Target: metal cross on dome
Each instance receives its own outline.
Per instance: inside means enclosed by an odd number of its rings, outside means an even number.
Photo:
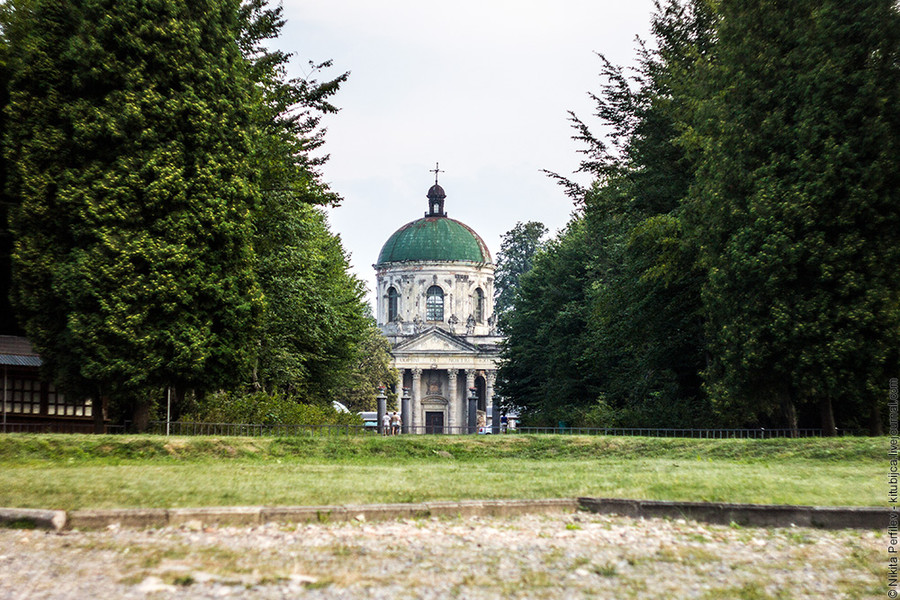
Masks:
[[[436,162],[436,166],[434,170],[429,170],[429,172],[431,172],[435,173],[435,185],[438,185],[438,173],[442,172],[446,172],[444,171],[439,169],[439,164],[440,163]]]

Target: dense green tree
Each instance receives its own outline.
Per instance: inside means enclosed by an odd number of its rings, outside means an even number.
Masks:
[[[341,200],[322,180],[318,168],[327,161],[327,155],[317,155],[313,152],[323,146],[325,130],[321,126],[322,116],[338,112],[330,100],[350,74],[345,72],[333,79],[321,82],[311,77],[304,79],[289,79],[286,71],[292,55],[271,48],[271,41],[278,38],[285,23],[282,6],[269,7],[266,0],[246,0],[241,7],[242,30],[240,45],[244,56],[250,66],[250,77],[254,81],[257,97],[255,117],[257,124],[253,146],[254,173],[264,195],[283,197],[287,194],[305,203],[323,205],[336,205]],[[331,66],[329,61],[321,64],[309,63],[313,74]]]
[[[898,10],[893,2],[673,1],[658,4],[653,20],[654,50],[642,47],[634,75],[604,61],[604,84],[594,98],[607,136],[595,139],[588,124],[573,116],[577,139],[587,144],[580,170],[595,176],[588,190],[559,177],[582,211],[581,260],[564,275],[574,279],[564,284],[556,278],[566,271],[552,258],[573,242],[571,231],[558,239],[524,282],[512,311],[503,372],[508,400],[543,415],[579,409],[571,395],[544,393],[539,353],[563,376],[561,388],[596,394],[584,419],[595,424],[666,425],[785,423],[792,428],[818,417],[825,432],[870,420],[874,432],[879,428],[885,380],[900,367],[895,341],[900,327],[900,259],[897,156],[900,115],[894,108],[900,95]],[[590,303],[585,334],[561,337],[571,350],[567,358],[552,350],[552,328],[574,314],[570,301]],[[551,282],[555,294],[537,281]]]
[[[324,213],[292,195],[269,195],[255,221],[260,233],[257,237],[257,271],[260,283],[266,294],[265,319],[259,341],[259,354],[256,381],[268,391],[281,390],[295,396],[326,401],[335,384],[342,380],[342,372],[356,362],[358,346],[364,338],[368,324],[363,297],[365,290],[364,283],[349,272],[348,260],[338,237],[329,231]]]
[[[876,430],[887,377],[899,368],[896,340],[900,331],[900,241],[900,184],[898,170],[900,143],[900,53],[900,16],[892,0],[818,0],[814,1],[724,0],[718,3],[717,43],[713,60],[706,61],[696,81],[700,106],[689,139],[701,149],[702,159],[692,212],[696,238],[702,242],[702,264],[708,274],[703,295],[712,364],[707,374],[711,396],[739,420],[778,412],[789,426],[796,427],[804,411],[820,411],[823,429],[833,431],[836,413],[851,425],[859,422],[853,415],[871,415]]]
[[[347,256],[317,205],[336,205],[340,199],[322,180],[318,168],[328,157],[315,153],[324,142],[321,116],[338,110],[329,101],[348,74],[324,82],[287,78],[289,55],[269,47],[284,25],[281,7],[272,8],[263,0],[188,3],[177,0],[121,4],[109,1],[61,2],[18,0],[4,5],[4,52],[9,48],[12,100],[5,114],[16,123],[5,137],[5,167],[13,172],[8,189],[14,211],[16,301],[22,321],[56,382],[72,393],[114,395],[117,415],[134,405],[134,416],[146,421],[148,401],[163,386],[176,386],[175,415],[182,410],[185,390],[193,388],[201,405],[208,390],[262,388],[286,398],[325,404],[338,392],[355,397],[374,396],[384,357],[369,321],[362,282],[350,274]],[[314,73],[331,66],[310,64]]]
[[[593,420],[591,424],[642,427],[683,427],[712,426],[716,420],[700,391],[700,372],[704,362],[699,311],[699,278],[693,266],[690,245],[685,243],[680,220],[669,213],[639,220],[633,225],[624,228],[621,223],[628,220],[628,213],[614,213],[619,201],[632,198],[611,184],[587,198],[589,229],[596,244],[593,282],[590,297],[592,311],[589,326],[589,363],[600,380],[601,420]]]
[[[249,215],[258,201],[249,164],[253,89],[237,42],[242,26],[236,0],[139,2],[16,0],[5,28],[9,43],[10,88],[5,155],[10,171],[8,188],[14,201],[14,299],[26,332],[41,354],[50,375],[64,388],[93,396],[166,385],[207,389],[225,385],[247,370],[263,300],[254,276]]]
[[[504,318],[504,330],[507,336],[503,350],[503,360],[498,374],[497,387],[503,398],[503,407],[521,410],[525,424],[555,424],[559,420],[574,423],[577,410],[592,403],[598,392],[590,377],[594,372],[585,351],[587,342],[586,331],[589,315],[585,285],[589,283],[586,273],[590,260],[583,218],[575,218],[561,234],[549,242],[535,255],[533,268],[521,277],[514,307]]]
[[[606,160],[584,165],[603,182],[597,193],[585,195],[585,214],[598,259],[594,269],[592,335],[593,353],[604,372],[603,400],[615,413],[619,425],[666,427],[712,426],[716,420],[701,392],[699,374],[704,364],[700,294],[701,274],[695,267],[696,247],[684,232],[682,202],[687,196],[694,177],[694,163],[679,141],[683,119],[690,114],[685,95],[685,77],[696,57],[707,51],[712,37],[711,16],[703,3],[658,2],[651,23],[656,49],[640,48],[638,65],[631,76],[604,61],[605,84],[597,98],[598,114],[610,131],[615,150]],[[590,136],[581,135],[589,144],[598,145]]]
[[[532,268],[533,257],[542,245],[542,238],[547,234],[547,229],[542,223],[534,221],[518,222],[515,227],[502,236],[500,250],[497,256],[494,283],[495,313],[500,319],[513,306],[515,294],[518,287],[521,276]]]
[[[341,381],[335,386],[333,397],[355,412],[362,411],[375,410],[379,388],[384,387],[389,407],[397,407],[397,394],[392,388],[398,380],[398,371],[391,366],[392,359],[390,343],[377,326],[374,317],[370,317],[361,341],[357,345],[355,358],[342,372]]]
[[[575,138],[585,144],[584,157],[579,170],[595,177],[595,183],[587,190],[557,175],[582,211],[585,255],[580,284],[564,287],[588,304],[584,330],[568,359],[571,373],[578,373],[591,394],[569,402],[569,420],[578,420],[581,412],[584,424],[669,427],[682,427],[713,423],[710,407],[701,396],[699,373],[703,366],[703,345],[700,312],[700,275],[694,267],[695,249],[684,233],[681,205],[693,180],[693,164],[680,144],[680,123],[686,111],[679,76],[707,44],[710,36],[708,11],[671,2],[658,6],[653,21],[656,50],[640,46],[638,67],[631,73],[610,63],[601,55],[603,80],[599,92],[591,95],[596,103],[596,114],[608,135],[602,139],[595,137],[589,124],[572,114]],[[538,335],[537,323],[532,331],[519,327],[510,336]]]
[[[16,321],[9,294],[12,283],[12,249],[13,245],[9,222],[11,210],[13,206],[5,192],[8,167],[7,161],[0,160],[0,335],[21,335],[21,330]],[[6,126],[5,109],[9,99],[8,89],[9,77],[8,58],[9,46],[5,30],[0,27],[0,141],[5,137]],[[0,26],[8,20],[8,13],[10,9],[8,5],[0,5]]]
[[[259,94],[254,160],[263,199],[254,215],[256,272],[267,302],[258,344],[260,351],[254,382],[269,391],[279,390],[307,402],[325,403],[336,398],[359,410],[375,401],[378,386],[395,380],[390,371],[386,341],[372,324],[364,296],[364,284],[349,272],[349,264],[339,238],[330,232],[324,214],[310,205],[336,205],[340,199],[322,180],[318,168],[327,158],[313,154],[324,142],[321,117],[338,110],[329,102],[347,76],[347,72],[327,81],[289,79],[285,71],[291,55],[269,49],[264,42],[278,37],[284,23],[281,7],[270,8],[264,0],[254,0],[243,5],[245,29],[241,44]],[[330,63],[311,65],[313,73],[328,67]]]

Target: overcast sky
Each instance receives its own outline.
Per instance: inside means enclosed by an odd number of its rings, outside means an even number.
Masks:
[[[634,64],[636,35],[646,39],[653,0],[555,0],[551,1],[455,0],[440,2],[402,0],[283,0],[287,23],[278,46],[293,53],[292,76],[306,75],[308,61],[334,60],[332,71],[316,76],[321,80],[350,70],[350,77],[333,101],[342,109],[327,119],[326,151],[332,157],[324,168],[325,179],[344,199],[342,206],[330,212],[332,229],[341,236],[355,272],[374,288],[373,264],[383,243],[397,228],[423,215],[436,161],[441,165],[440,183],[447,193],[445,212],[479,232],[496,258],[501,236],[519,221],[540,220],[553,232],[565,226],[574,207],[561,190],[540,169],[569,174],[577,167],[579,146],[572,140],[567,110],[589,121],[594,107],[586,93],[598,90],[600,62],[595,53],[603,53],[615,64]]]

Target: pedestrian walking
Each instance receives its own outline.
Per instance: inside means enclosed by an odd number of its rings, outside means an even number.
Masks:
[[[400,418],[395,410],[392,414],[390,418],[391,435],[398,435],[400,432]]]

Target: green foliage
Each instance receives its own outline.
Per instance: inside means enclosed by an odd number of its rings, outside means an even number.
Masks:
[[[900,99],[900,13],[893,2],[802,2],[670,0],[658,3],[652,22],[655,50],[642,46],[634,75],[604,60],[596,112],[609,134],[602,140],[594,137],[589,126],[573,114],[574,138],[586,144],[580,170],[594,175],[595,183],[587,190],[555,174],[582,211],[584,252],[565,285],[545,266],[543,275],[555,290],[523,285],[515,304],[506,352],[504,391],[508,402],[523,407],[525,419],[647,426],[695,426],[820,423],[825,431],[868,424],[875,433],[884,417],[884,385],[900,366],[896,341],[900,328],[900,265],[898,174],[900,113],[893,109]],[[589,305],[590,313],[569,321],[585,328],[577,334],[553,329],[574,314],[572,303]],[[548,389],[545,377],[558,381],[560,390],[580,390],[583,399]],[[557,333],[569,351],[567,356],[552,346]]]
[[[700,64],[702,77],[696,82],[699,108],[688,138],[699,150],[701,162],[691,213],[694,237],[702,241],[701,262],[707,274],[703,296],[711,363],[706,375],[711,395],[730,414],[746,420],[762,413],[779,413],[795,427],[799,414],[820,412],[825,429],[834,427],[834,416],[853,425],[870,420],[878,429],[887,378],[900,367],[896,343],[900,325],[900,243],[896,234],[900,223],[900,183],[895,166],[900,158],[900,118],[895,108],[900,98],[900,14],[891,0],[775,3],[722,1],[718,6],[717,43],[713,59]]]
[[[9,295],[12,285],[12,253],[13,241],[9,221],[12,204],[9,198],[5,192],[8,168],[8,163],[0,159],[0,335],[22,335],[21,328],[17,325]],[[4,31],[0,28],[0,140],[4,139],[7,128],[5,110],[9,100],[9,79],[10,73],[8,63],[9,44]],[[8,5],[1,5],[0,10],[0,24],[9,21],[7,14],[10,9]]]
[[[373,410],[377,409],[377,396],[381,387],[385,387],[388,408],[397,407],[397,394],[391,387],[398,379],[398,371],[391,366],[392,359],[390,343],[377,326],[375,320],[370,318],[362,335],[362,339],[356,347],[355,358],[342,373],[342,378],[334,388],[333,397],[341,402],[353,412]]]
[[[299,79],[287,79],[287,68],[291,55],[268,47],[280,34],[285,23],[282,6],[270,8],[267,0],[244,0],[239,12],[244,25],[239,41],[242,52],[250,67],[250,77],[256,84],[257,97],[255,118],[258,123],[252,159],[255,163],[255,172],[263,192],[278,197],[289,195],[305,203],[335,205],[341,200],[322,180],[317,168],[327,160],[327,156],[317,156],[311,153],[323,145],[325,130],[320,127],[322,117],[339,110],[329,101],[350,74],[346,72],[331,80],[320,82],[313,78]],[[310,73],[314,74],[330,67],[332,63],[328,61],[320,64],[310,63]]]
[[[376,387],[390,377],[383,349],[373,331],[361,281],[350,273],[347,256],[317,205],[335,205],[339,200],[316,171],[327,157],[312,155],[324,141],[321,117],[338,109],[329,102],[348,74],[326,81],[288,79],[286,67],[291,55],[267,48],[284,26],[282,7],[270,8],[265,0],[139,2],[15,0],[4,5],[0,73],[12,94],[5,111],[3,179],[7,179],[12,218],[15,302],[25,330],[43,357],[49,376],[70,394],[113,396],[113,416],[146,415],[149,401],[162,387],[176,387],[179,399],[191,388],[200,399],[217,389],[254,389],[298,395],[324,406],[339,392],[361,405],[374,401]],[[310,66],[315,73],[330,66],[328,62]],[[2,268],[6,238],[1,237],[0,264]],[[178,400],[174,413],[191,408]]]
[[[558,238],[550,241],[535,255],[533,268],[520,279],[515,308],[506,315],[504,330],[507,335],[503,348],[503,361],[498,373],[497,385],[504,407],[524,410],[525,423],[554,423],[558,420],[571,421],[573,408],[590,403],[596,395],[590,377],[593,373],[584,362],[587,339],[585,333],[589,316],[585,287],[589,255],[583,219],[574,219]]]
[[[276,392],[271,394],[264,392],[245,393],[241,392],[218,392],[204,397],[195,413],[182,416],[182,422],[242,423],[266,425],[304,425],[308,426],[329,425],[363,425],[360,417],[353,413],[338,412],[331,405],[309,404],[301,403],[298,398]]]
[[[653,22],[658,50],[640,49],[640,65],[632,75],[601,57],[603,84],[595,96],[596,113],[609,133],[605,141],[594,137],[588,125],[572,114],[577,139],[587,145],[580,170],[596,176],[595,184],[586,190],[556,174],[582,209],[582,255],[566,259],[578,262],[577,281],[564,285],[550,276],[552,290],[537,300],[544,312],[526,324],[520,317],[508,333],[506,374],[535,373],[534,380],[564,372],[563,389],[578,390],[579,397],[569,394],[562,405],[554,393],[506,386],[509,401],[525,409],[525,421],[553,424],[557,419],[572,423],[662,427],[712,426],[710,406],[701,395],[699,372],[703,364],[702,321],[700,315],[700,276],[694,265],[696,250],[684,234],[681,203],[688,193],[693,177],[692,162],[679,143],[679,123],[683,110],[674,75],[705,42],[704,14],[681,11],[673,3],[659,8]],[[550,322],[576,314],[575,327],[550,362],[554,369],[540,370],[541,352],[553,345]],[[535,302],[523,285],[513,313]],[[520,369],[521,354],[512,350],[535,345],[532,360]]]
[[[266,298],[265,318],[259,342],[259,353],[256,381],[262,388],[271,391],[277,390],[327,401],[337,386],[343,384],[346,372],[356,367],[359,349],[368,331],[369,322],[364,301],[364,284],[349,272],[348,260],[338,237],[329,231],[324,213],[293,196],[269,194],[257,216],[257,274]]]
[[[148,386],[176,385],[208,389],[234,382],[234,375],[247,372],[263,300],[252,270],[253,255],[248,215],[258,200],[248,161],[252,86],[236,40],[240,30],[237,1],[191,2],[175,0],[137,5],[99,0],[75,3],[40,0],[11,2],[10,22],[6,24],[11,77],[5,155],[10,170],[8,187],[14,202],[14,299],[25,329],[54,380],[67,390],[93,395],[118,391],[125,395]]]
[[[585,215],[596,246],[592,297],[592,351],[597,369],[604,374],[604,399],[616,409],[620,425],[663,427],[715,426],[715,418],[700,391],[699,372],[704,362],[700,309],[700,275],[694,265],[696,249],[684,233],[681,205],[693,180],[693,163],[678,141],[684,98],[678,76],[691,56],[707,44],[706,14],[700,5],[684,7],[672,2],[657,7],[652,23],[657,50],[640,49],[639,66],[632,76],[603,60],[606,83],[597,99],[599,116],[612,128],[616,152],[605,160],[607,165],[582,165],[596,174],[601,184],[584,196]]]
[[[338,203],[339,198],[322,180],[317,169],[325,160],[312,154],[324,141],[324,131],[320,126],[321,116],[338,110],[328,101],[347,77],[346,73],[326,82],[286,79],[287,54],[265,48],[265,41],[277,38],[283,25],[282,8],[267,8],[265,0],[254,0],[242,6],[246,26],[241,44],[259,95],[256,117],[259,121],[253,159],[263,198],[253,217],[255,227],[254,246],[256,253],[255,271],[265,298],[265,310],[257,344],[258,357],[253,376],[254,386],[272,392],[279,390],[326,406],[333,399],[349,399],[352,406],[373,404],[378,388],[390,375],[378,333],[370,323],[364,283],[349,272],[349,262],[338,236],[330,232],[325,214],[311,205]],[[328,62],[311,66],[313,73],[330,66]]]
[[[542,239],[547,232],[546,228],[542,223],[534,221],[524,222],[518,222],[515,227],[502,236],[500,251],[497,256],[494,282],[495,312],[502,322],[503,315],[513,306],[516,292],[521,276],[532,268],[534,254],[542,247]]]
[[[631,210],[615,206],[622,200],[640,198],[640,193],[625,184],[616,189],[610,184],[587,198],[586,211],[596,243],[595,277],[590,296],[592,311],[589,330],[591,365],[602,379],[601,389],[606,402],[616,410],[619,425],[641,427],[674,427],[715,426],[715,420],[701,394],[699,373],[702,363],[702,347],[699,311],[699,280],[692,268],[690,246],[683,238],[680,218],[675,214],[656,215],[642,219]]]

